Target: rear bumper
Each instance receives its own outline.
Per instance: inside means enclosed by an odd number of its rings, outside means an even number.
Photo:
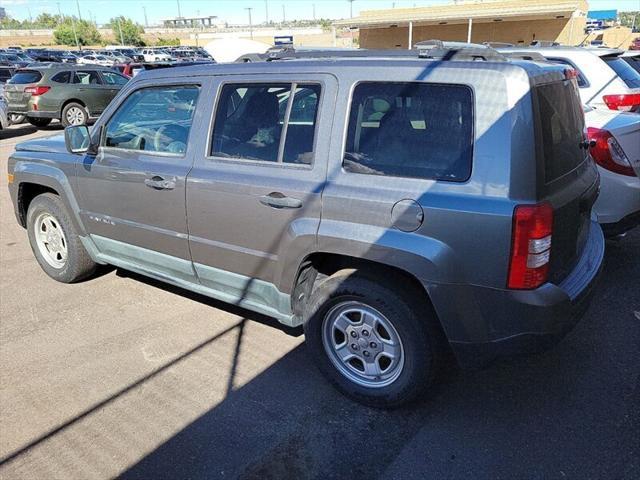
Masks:
[[[500,357],[543,351],[556,343],[577,324],[588,308],[596,281],[601,269],[604,256],[604,237],[598,223],[592,222],[584,251],[578,263],[570,274],[558,285],[548,283],[535,290],[528,291],[504,290],[475,286],[438,286],[429,289],[432,299],[459,364],[464,368],[476,368],[481,367]]]

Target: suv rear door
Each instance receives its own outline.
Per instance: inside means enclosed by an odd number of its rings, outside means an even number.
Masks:
[[[573,268],[580,257],[589,232],[591,209],[598,195],[597,170],[587,151],[583,146],[586,136],[583,113],[576,82],[571,80],[534,85],[532,98],[536,125],[536,153],[538,161],[538,199],[550,202],[554,209],[554,219],[552,236],[549,280],[555,283],[561,282]]]
[[[239,302],[274,303],[272,284],[279,285],[283,269],[296,269],[302,257],[314,249],[321,211],[321,196],[324,186],[337,83],[331,75],[301,73],[294,75],[239,75],[218,80],[215,85],[217,107],[213,114],[213,125],[206,151],[200,152],[188,179],[187,198],[190,246],[195,269],[203,285],[226,292]]]

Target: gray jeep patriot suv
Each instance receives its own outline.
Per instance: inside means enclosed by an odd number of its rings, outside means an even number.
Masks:
[[[111,264],[274,317],[288,326],[304,325],[308,350],[328,379],[347,395],[369,405],[393,408],[425,393],[448,347],[463,367],[480,366],[497,357],[544,348],[571,328],[584,312],[603,258],[604,244],[600,227],[589,218],[599,187],[598,175],[588,150],[575,78],[560,66],[497,57],[480,60],[459,50],[444,59],[412,57],[311,59],[162,69],[143,72],[123,88],[89,132],[86,126],[69,126],[63,135],[19,144],[8,162],[9,187],[18,222],[26,228],[35,257],[47,275],[69,284],[90,276],[98,264]]]

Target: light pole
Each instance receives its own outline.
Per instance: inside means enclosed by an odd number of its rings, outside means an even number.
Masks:
[[[315,22],[316,18],[316,11],[315,7],[316,7],[315,3],[312,4],[313,19]]]
[[[177,2],[178,14],[178,18],[182,18],[180,6],[180,0],[176,0]]]
[[[248,7],[244,8],[248,11],[249,20],[250,38],[253,39],[252,19],[252,15],[251,13],[253,9],[252,7]]]
[[[118,18],[116,19],[119,32],[120,35],[121,45],[124,46],[123,33],[122,34],[121,24],[121,20],[122,19]]]
[[[348,0],[350,5],[350,18],[353,18],[353,4],[354,0]]]
[[[80,8],[79,4],[79,0],[76,0],[77,8],[79,18],[80,22],[82,20]]]
[[[285,6],[286,5],[282,4],[282,12],[283,20],[283,24],[286,23]]]
[[[148,27],[148,22],[146,8],[145,6],[141,7],[143,8],[144,17],[145,21],[145,27]]]
[[[266,25],[270,24],[269,23],[269,13],[268,4],[268,0],[265,0],[265,11]]]
[[[81,52],[81,48],[78,39],[75,23],[75,19],[72,15],[71,17],[72,23],[72,27],[76,44],[76,46]]]

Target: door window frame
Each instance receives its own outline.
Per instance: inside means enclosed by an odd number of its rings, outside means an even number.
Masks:
[[[99,146],[98,148],[99,152],[105,151],[110,152],[126,152],[130,154],[135,153],[139,154],[138,160],[144,161],[144,157],[148,156],[169,159],[182,159],[187,157],[189,153],[189,147],[193,128],[203,88],[203,82],[177,82],[173,81],[170,83],[146,83],[128,92],[104,121],[99,125],[100,131]],[[149,89],[170,88],[172,87],[197,87],[199,91],[192,117],[192,121],[187,140],[187,149],[182,153],[164,152],[149,150],[137,150],[104,145],[106,139],[107,129],[110,122],[130,96],[142,90]]]
[[[308,79],[302,80],[290,79],[282,79],[279,75],[265,80],[265,76],[258,79],[252,77],[247,79],[241,77],[234,79],[220,81],[216,88],[215,103],[212,109],[205,149],[204,159],[208,161],[254,166],[265,166],[273,168],[284,168],[312,170],[316,162],[316,157],[319,127],[321,123],[322,110],[325,100],[326,82],[321,79]],[[216,117],[222,97],[222,92],[225,86],[232,85],[244,86],[249,85],[259,85],[266,86],[279,84],[290,84],[291,88],[285,115],[278,152],[278,159],[273,161],[243,158],[224,157],[212,154],[213,137]],[[318,100],[314,128],[313,150],[310,164],[306,164],[280,161],[284,155],[284,149],[286,142],[286,136],[289,118],[295,95],[295,88],[307,85],[315,85],[320,86],[320,96]]]

